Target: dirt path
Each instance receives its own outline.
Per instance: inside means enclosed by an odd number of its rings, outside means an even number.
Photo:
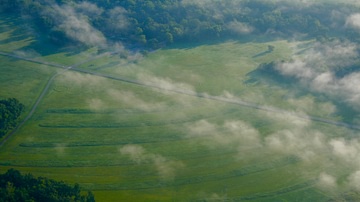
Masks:
[[[304,119],[323,123],[358,130],[360,130],[360,126],[331,120],[313,116],[307,116],[300,114],[294,113],[284,110],[278,108],[265,106],[250,102],[243,101],[239,99],[208,95],[204,93],[199,93],[191,91],[187,91],[182,89],[170,89],[161,87],[154,83],[148,83],[138,80],[134,80],[119,76],[115,76],[108,74],[101,73],[84,69],[78,68],[77,67],[85,63],[98,59],[107,55],[116,54],[116,52],[110,53],[111,52],[104,53],[68,67],[62,65],[39,60],[31,59],[16,55],[3,52],[0,52],[0,56],[1,55],[14,58],[36,63],[60,68],[65,69],[60,72],[53,75],[48,81],[46,85],[40,95],[35,102],[30,112],[22,122],[9,134],[0,142],[0,147],[22,127],[32,116],[36,110],[39,104],[42,100],[49,89],[51,84],[58,75],[62,74],[67,71],[75,71],[92,75],[114,80],[133,84],[149,88],[157,89],[162,91],[166,91],[204,99],[212,100],[220,102],[232,104],[273,113],[278,113],[282,114],[291,115],[300,119]]]

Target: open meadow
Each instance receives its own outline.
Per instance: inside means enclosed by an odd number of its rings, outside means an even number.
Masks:
[[[295,55],[301,57],[302,53],[316,44],[315,40],[299,41],[269,40],[226,41],[210,44],[172,46],[143,55],[137,54],[126,58],[109,50],[86,49],[74,53],[65,49],[52,52],[52,47],[46,46],[46,41],[36,41],[28,29],[9,17],[3,16],[0,21],[0,98],[16,97],[25,107],[22,120],[30,113],[35,103],[39,101],[32,116],[0,147],[0,172],[4,173],[8,168],[16,168],[22,172],[64,181],[68,183],[79,183],[84,190],[92,190],[97,201],[323,201],[360,197],[350,187],[349,176],[357,170],[351,165],[342,163],[344,159],[333,150],[344,145],[353,145],[357,148],[359,143],[350,139],[358,135],[356,112],[337,107],[336,102],[321,94],[310,91],[279,76],[270,75],[260,69],[261,64],[290,59]],[[30,58],[37,61],[30,61],[25,58]],[[270,45],[275,50],[269,51]]]

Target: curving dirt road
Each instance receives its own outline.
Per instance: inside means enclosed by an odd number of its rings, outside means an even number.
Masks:
[[[119,76],[115,76],[79,68],[77,66],[97,59],[111,54],[116,54],[116,52],[110,52],[104,53],[81,62],[71,66],[67,66],[62,65],[39,60],[31,59],[16,55],[3,52],[0,51],[0,55],[36,63],[55,67],[64,69],[64,71],[59,72],[53,75],[48,81],[46,85],[40,95],[35,102],[30,112],[22,122],[9,134],[0,142],[0,147],[11,137],[16,133],[21,126],[22,126],[31,118],[39,104],[42,100],[49,89],[53,81],[58,75],[62,74],[67,71],[75,71],[92,75],[114,80],[133,84],[149,88],[157,89],[162,91],[166,91],[195,97],[203,99],[207,99],[222,102],[241,106],[274,113],[279,113],[284,114],[291,115],[298,118],[303,119],[344,127],[357,130],[360,130],[360,126],[331,120],[313,116],[307,116],[287,111],[277,108],[265,106],[250,102],[243,101],[238,99],[219,96],[214,96],[208,95],[204,93],[199,93],[192,91],[188,91],[180,89],[166,88],[159,86],[154,83],[149,83],[137,80],[128,79],[128,78]]]

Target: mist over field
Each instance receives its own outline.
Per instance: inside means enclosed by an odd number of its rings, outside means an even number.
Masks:
[[[93,191],[97,201],[170,201],[242,201],[360,201],[360,69],[360,4],[356,1],[275,0],[269,1],[254,0],[144,1],[136,0],[114,1],[65,1],[57,0],[19,1],[1,0],[0,5],[0,83],[1,99],[14,97],[24,104],[25,108],[15,127],[2,137],[0,149],[0,172],[5,173],[8,168],[16,168],[23,172],[31,172],[38,176],[48,176],[74,184],[78,183],[83,189]]]

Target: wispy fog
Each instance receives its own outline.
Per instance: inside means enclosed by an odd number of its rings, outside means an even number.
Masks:
[[[355,13],[357,14],[353,14],[349,16],[346,20],[346,26],[352,28],[353,28],[359,31],[360,29],[360,13]]]
[[[150,86],[154,86],[160,88],[158,89],[166,90],[175,91],[193,94],[195,93],[194,87],[186,83],[179,82],[175,82],[173,81],[169,78],[163,78],[159,77],[149,74],[140,73],[139,75],[138,73],[138,79],[144,83]]]
[[[314,47],[308,50],[304,54],[298,55],[294,55],[291,61],[279,63],[275,68],[283,75],[287,77],[293,77],[299,80],[301,84],[315,92],[320,92],[346,103],[358,111],[360,108],[360,87],[359,89],[360,75],[358,71],[352,72],[351,67],[357,63],[359,54],[358,51],[358,45],[354,43],[346,41],[334,41],[323,44],[324,43],[319,43],[315,44]],[[337,72],[348,72],[342,75]]]
[[[145,111],[150,111],[159,110],[164,108],[167,106],[163,103],[152,103],[148,101],[146,101],[142,99],[137,96],[132,92],[128,91],[122,91],[111,89],[110,88],[107,92],[108,96],[115,101],[120,102],[118,103],[123,103],[127,106],[131,107],[132,108],[139,109]]]
[[[212,123],[206,120],[202,120],[188,125],[188,135],[197,144],[201,143],[213,148],[232,148],[238,150],[238,154],[234,156],[234,159],[243,159],[247,155],[274,155],[297,156],[305,166],[312,167],[310,166],[321,167],[326,170],[302,170],[301,172],[304,176],[311,175],[317,175],[318,181],[317,183],[320,188],[326,191],[332,191],[340,186],[351,188],[360,191],[360,183],[357,182],[360,177],[360,158],[358,158],[360,154],[360,145],[359,140],[355,139],[347,140],[343,138],[332,138],[318,130],[312,128],[312,121],[300,119],[298,117],[286,116],[277,116],[269,113],[267,116],[270,122],[277,123],[281,122],[285,127],[269,134],[262,134],[250,124],[243,120],[229,120],[221,124]],[[342,170],[351,171],[347,175],[347,181],[340,180],[344,174]]]
[[[105,11],[104,8],[100,7],[93,3],[86,1],[78,3],[67,3],[60,5],[54,2],[49,4],[46,10],[42,11],[42,15],[47,17],[55,23],[51,31],[59,31],[65,34],[70,39],[90,47],[108,48],[107,49],[119,52],[123,47],[120,41],[114,42],[107,38],[105,36],[100,30],[96,28],[91,21],[101,15],[106,16],[108,20],[103,26],[109,29],[111,28],[112,32],[117,33],[126,30],[129,25],[128,19],[126,15],[127,11],[121,7],[115,7],[109,10]]]
[[[102,47],[106,45],[106,39],[102,33],[91,25],[88,19],[86,14],[92,14],[101,13],[102,9],[98,8],[96,5],[86,2],[81,3],[81,4],[73,6],[67,4],[60,6],[56,4],[52,5],[50,10],[43,11],[55,21],[56,25],[54,29],[57,29],[64,32],[67,36],[76,41],[86,44],[90,46],[98,46]]]
[[[239,23],[236,19],[235,21],[233,21],[229,23],[228,22],[227,28],[233,32],[237,34],[251,34],[249,33],[253,32],[254,28],[251,26],[247,24],[240,22]]]
[[[152,164],[154,168],[158,173],[159,177],[164,180],[172,180],[176,175],[176,173],[184,167],[183,163],[179,161],[174,161],[167,158],[159,154],[152,153],[145,150],[142,146],[136,145],[127,145],[123,147],[120,150],[121,155],[124,155],[129,157],[130,159],[138,164],[143,164],[148,163]]]

